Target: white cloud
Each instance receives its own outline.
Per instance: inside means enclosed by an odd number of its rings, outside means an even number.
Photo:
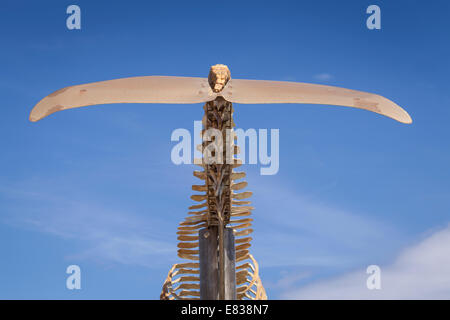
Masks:
[[[366,281],[369,276],[366,272],[367,265],[357,270],[338,277],[320,281],[297,289],[288,289],[281,298],[290,299],[450,299],[450,225],[445,229],[435,232],[420,242],[402,251],[391,265],[380,265],[381,271],[381,290],[369,290],[366,286]]]
[[[131,212],[123,212],[119,209],[109,207],[92,201],[75,201],[63,196],[58,197],[55,193],[44,188],[39,191],[32,191],[9,189],[0,187],[0,193],[21,202],[13,202],[8,209],[9,213],[2,216],[2,222],[27,228],[55,236],[62,239],[69,239],[81,245],[81,251],[69,253],[65,258],[96,261],[102,264],[116,263],[152,267],[160,265],[170,265],[176,257],[176,240],[171,223],[162,217],[150,213],[148,217],[143,217]]]
[[[383,257],[391,255],[403,240],[403,233],[383,220],[366,213],[356,213],[346,208],[341,208],[325,202],[312,195],[308,195],[285,184],[275,182],[269,186],[260,178],[253,176],[255,182],[251,188],[254,192],[253,202],[256,208],[254,212],[255,218],[255,238],[253,252],[262,267],[300,266],[349,268],[364,263],[371,257]],[[380,246],[389,246],[389,250],[380,250]]]
[[[314,77],[316,80],[323,81],[328,81],[334,78],[333,77],[331,74],[327,73],[322,73],[314,75]]]

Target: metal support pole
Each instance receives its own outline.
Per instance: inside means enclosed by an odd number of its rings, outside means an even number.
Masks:
[[[220,259],[218,254],[219,242],[219,226],[213,226],[199,230],[199,237],[200,281],[200,300],[218,300],[220,296],[220,283],[219,264]],[[232,300],[236,299],[235,255],[234,236],[232,228],[223,228],[224,264],[223,286],[224,290],[224,300]]]
[[[224,228],[224,275],[224,285],[225,289],[224,298],[226,300],[237,300],[236,284],[236,280],[235,257],[236,259],[235,250],[235,241],[233,229],[229,228]]]
[[[219,300],[225,300],[225,262],[224,241],[225,243],[224,236],[224,231],[223,218],[219,216],[219,224],[218,229],[219,233],[218,237],[219,247],[218,254],[219,252],[219,270],[218,268],[219,276]]]

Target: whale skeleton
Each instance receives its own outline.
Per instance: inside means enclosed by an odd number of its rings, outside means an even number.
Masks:
[[[276,81],[229,79],[221,91],[215,92],[211,87],[207,78],[159,76],[142,76],[104,81],[72,86],[58,90],[44,98],[33,108],[30,114],[30,121],[38,121],[51,114],[58,111],[93,105],[123,103],[192,104],[213,101],[219,96],[232,103],[249,104],[271,104],[282,103],[336,105],[363,109],[381,114],[403,123],[412,123],[411,118],[406,111],[393,102],[379,95],[365,92],[330,86],[314,84]]]
[[[315,104],[343,106],[367,110],[386,116],[402,123],[412,123],[412,119],[406,111],[390,100],[376,94],[336,87],[316,84],[274,81],[232,79],[226,65],[216,65],[211,67],[208,78],[157,76],[133,77],[72,86],[61,89],[45,97],[32,109],[29,119],[34,123],[58,111],[93,105],[125,103],[191,104],[204,102],[203,130],[216,129],[225,134],[234,127],[232,103],[249,104],[274,104],[278,103]],[[218,243],[219,270],[220,278],[218,298],[225,299],[223,231],[227,227],[231,228],[236,236],[235,247],[236,272],[236,298],[241,299],[268,299],[258,272],[258,264],[249,251],[252,230],[250,214],[253,209],[247,199],[253,194],[248,191],[236,193],[247,186],[246,181],[236,182],[245,177],[245,173],[233,171],[241,163],[233,157],[240,152],[232,138],[233,159],[231,163],[212,163],[203,157],[200,166],[203,171],[194,171],[194,176],[202,180],[203,184],[192,186],[193,191],[201,192],[190,197],[198,203],[189,207],[188,215],[178,228],[178,256],[189,261],[176,264],[171,268],[162,290],[161,299],[200,299],[199,256],[199,229],[215,226],[219,228]],[[203,151],[210,142],[204,142],[198,148]]]

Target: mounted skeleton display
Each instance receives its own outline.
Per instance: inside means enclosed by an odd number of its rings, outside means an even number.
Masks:
[[[245,177],[245,173],[233,171],[241,164],[234,157],[240,150],[234,143],[233,103],[251,104],[274,103],[296,103],[346,106],[367,110],[384,115],[403,123],[412,123],[411,119],[407,112],[393,102],[379,95],[330,86],[302,83],[272,81],[232,79],[226,65],[216,65],[211,67],[208,78],[153,76],[127,78],[73,86],[61,89],[42,99],[31,111],[30,120],[34,122],[58,111],[92,105],[118,103],[153,103],[180,104],[204,103],[203,132],[203,144],[196,147],[204,153],[199,164],[203,170],[194,171],[194,176],[201,180],[202,184],[192,186],[193,190],[201,193],[192,195],[191,199],[199,203],[189,207],[188,216],[178,226],[178,257],[188,260],[172,267],[163,285],[161,299],[267,299],[259,274],[258,264],[249,251],[252,231],[250,214],[253,209],[247,199],[251,196],[251,192],[236,192],[248,186],[246,181],[239,181]],[[219,139],[221,148],[217,148]]]

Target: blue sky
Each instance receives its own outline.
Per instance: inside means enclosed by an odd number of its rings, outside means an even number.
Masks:
[[[170,160],[172,130],[179,128],[193,129],[193,121],[202,119],[202,105],[109,105],[63,111],[34,124],[28,121],[28,113],[41,98],[64,86],[124,77],[150,75],[207,76],[210,64],[227,63],[234,78],[313,82],[377,93],[394,101],[409,112],[414,124],[405,125],[373,113],[349,108],[309,105],[235,105],[235,122],[239,128],[280,128],[280,170],[275,176],[261,176],[257,165],[244,165],[255,208],[252,253],[258,261],[269,298],[305,298],[340,288],[340,296],[352,295],[352,274],[364,274],[367,266],[374,263],[389,271],[387,278],[394,283],[399,273],[409,275],[408,290],[391,289],[392,297],[403,297],[408,292],[415,292],[417,297],[450,297],[450,276],[439,259],[450,252],[450,169],[449,120],[450,114],[448,18],[450,4],[443,1],[298,1],[265,3],[258,1],[179,1],[166,2],[140,1],[2,1],[0,12],[0,93],[2,97],[0,127],[0,299],[159,299],[161,286],[172,264],[177,262],[175,234],[178,222],[185,217],[195,181],[190,165],[175,166]],[[82,289],[70,291],[65,286],[67,265],[78,264],[82,272]],[[81,6],[82,30],[66,29],[66,8],[71,4]],[[381,7],[381,30],[367,30],[365,9],[373,3]],[[418,261],[426,261],[433,266],[420,269],[421,273],[406,273]],[[415,288],[416,279],[427,279],[434,274],[443,275],[437,284],[431,280]]]

